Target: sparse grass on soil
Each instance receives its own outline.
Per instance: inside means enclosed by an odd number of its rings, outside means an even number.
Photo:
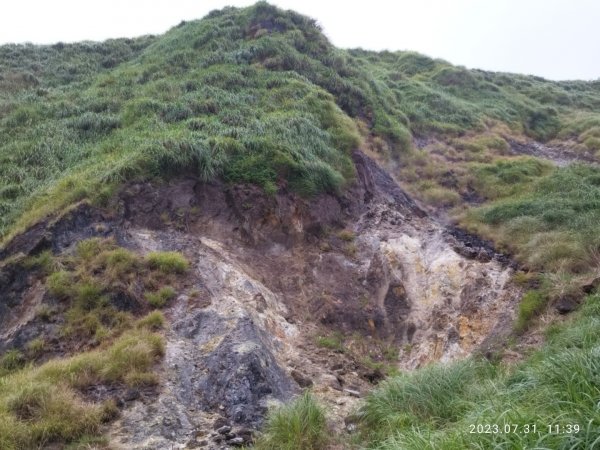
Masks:
[[[163,338],[158,335],[142,329],[125,333],[110,345],[90,352],[85,352],[69,358],[55,359],[40,366],[28,366],[4,375],[0,374],[0,448],[7,450],[18,450],[28,448],[42,448],[51,443],[65,444],[74,442],[83,437],[98,434],[103,423],[112,419],[118,411],[111,401],[98,404],[86,401],[82,394],[87,387],[102,384],[121,384],[138,387],[156,383],[157,379],[153,372],[153,366],[164,353]]]
[[[135,317],[151,308],[162,308],[177,295],[176,286],[189,267],[187,259],[178,252],[153,252],[142,258],[131,251],[117,246],[112,239],[91,238],[77,243],[75,255],[54,257],[51,264],[61,269],[47,276],[46,285],[51,294],[68,305],[65,314],[65,323],[61,331],[63,338],[94,345],[117,336],[130,327]]]

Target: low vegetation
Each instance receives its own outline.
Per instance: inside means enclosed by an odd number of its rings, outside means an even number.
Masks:
[[[27,448],[44,448],[51,444],[55,445],[73,442],[91,435],[98,435],[101,425],[115,417],[119,410],[111,400],[98,404],[86,400],[82,393],[90,386],[122,384],[133,387],[149,386],[156,383],[157,379],[153,372],[154,363],[165,354],[162,337],[142,329],[125,333],[110,345],[93,351],[85,352],[69,358],[55,359],[40,366],[28,366],[0,376],[0,449],[17,450]]]
[[[49,265],[59,269],[47,275],[46,284],[49,292],[66,306],[65,323],[61,330],[62,338],[94,346],[103,341],[118,335],[130,328],[135,316],[145,312],[152,308],[162,308],[178,294],[174,286],[178,284],[182,276],[188,269],[189,263],[181,254],[174,252],[153,252],[142,258],[131,251],[118,246],[112,239],[91,238],[78,243],[74,254],[51,258]]]
[[[543,310],[546,304],[547,300],[543,293],[535,290],[530,290],[523,296],[519,305],[517,319],[515,325],[515,329],[518,333],[524,331],[529,323],[539,312]]]
[[[600,248],[600,169],[594,166],[574,164],[564,168],[555,169],[544,175],[520,175],[524,177],[534,177],[527,183],[521,185],[520,191],[500,196],[490,204],[469,212],[463,222],[473,230],[493,238],[496,242],[516,255],[519,260],[533,269],[555,271],[569,271],[575,273],[581,273],[597,267],[595,256]],[[523,174],[527,167],[517,169]]]
[[[0,356],[0,448],[10,450],[92,442],[101,438],[101,425],[117,416],[120,411],[111,399],[100,403],[86,395],[88,388],[102,386],[138,389],[158,384],[154,366],[164,354],[163,338],[157,333],[165,326],[165,316],[159,311],[147,312],[152,308],[163,306],[176,295],[175,289],[188,267],[188,261],[176,252],[155,252],[144,258],[119,246],[111,239],[92,238],[78,242],[72,251],[58,256],[45,252],[16,262],[44,279],[48,292],[58,303],[52,306],[43,303],[35,317],[55,326],[47,329],[45,335],[28,341],[20,350],[12,349]],[[47,352],[60,355],[48,361]]]
[[[5,137],[0,146],[0,234],[6,239],[38,219],[86,198],[102,204],[108,201],[120,183],[136,179],[167,178],[185,171],[206,180],[221,176],[226,181],[256,183],[271,193],[284,186],[304,195],[339,191],[355,176],[349,153],[361,143],[360,134],[368,136],[377,152],[393,157],[406,156],[412,147],[411,135],[439,135],[454,138],[481,131],[491,123],[501,124],[509,133],[547,140],[557,136],[597,152],[600,96],[593,82],[551,82],[540,78],[469,70],[410,52],[347,51],[333,48],[312,19],[260,2],[250,8],[215,11],[202,20],[183,23],[162,36],[81,44],[57,44],[52,46],[8,45],[0,47],[0,134]],[[456,146],[458,151],[476,156],[490,148],[502,153],[508,144],[499,137],[472,139]],[[428,189],[428,196],[436,205],[455,206],[457,197],[438,189]]]

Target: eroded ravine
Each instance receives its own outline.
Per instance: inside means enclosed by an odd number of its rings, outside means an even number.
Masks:
[[[496,253],[490,245],[459,230],[447,228],[428,215],[371,159],[356,151],[357,181],[340,196],[322,195],[308,201],[283,190],[271,197],[250,185],[227,186],[219,182],[203,183],[193,178],[182,178],[163,185],[131,184],[120,193],[112,214],[82,205],[59,221],[34,227],[5,248],[3,258],[19,252],[26,254],[48,246],[56,253],[68,252],[78,240],[95,236],[112,237],[120,244],[142,255],[153,250],[175,250],[184,253],[191,265],[186,289],[165,311],[169,324],[165,332],[166,356],[159,368],[160,387],[149,395],[127,395],[120,416],[107,431],[114,449],[218,448],[249,443],[271,405],[287,401],[308,386],[327,408],[334,427],[338,430],[381,376],[350,353],[316,345],[315,336],[339,333],[365,349],[383,342],[397,354],[397,368],[408,371],[434,361],[448,361],[491,348],[509,334],[519,291],[511,282],[512,269],[507,258]],[[0,331],[6,344],[28,336],[29,316],[17,312],[27,310],[25,302],[40,302],[42,285],[26,286],[18,276],[6,290],[14,302],[11,315],[2,319]]]
[[[253,216],[253,211],[235,206],[248,201],[248,195],[230,196],[228,205],[234,215],[248,215],[234,224],[224,224],[232,218],[222,214],[213,215],[211,223],[200,218],[187,224],[184,231],[163,231],[134,227],[128,229],[127,242],[142,252],[158,249],[183,251],[193,263],[198,296],[181,296],[167,313],[171,321],[161,390],[154,402],[137,401],[112,428],[112,442],[118,448],[175,448],[196,445],[209,448],[240,443],[258,426],[269,405],[286,401],[308,384],[328,408],[337,426],[343,426],[343,419],[358,405],[357,393],[365,393],[371,386],[358,366],[341,354],[318,349],[313,342],[316,331],[331,329],[348,333],[360,331],[369,339],[387,340],[398,350],[399,369],[410,370],[436,360],[447,361],[466,356],[509,334],[519,290],[510,283],[512,268],[489,248],[473,248],[421,211],[385,173],[361,153],[355,159],[362,185],[351,193],[355,199],[342,199],[339,215],[329,225],[342,221],[354,236],[352,252],[323,244],[328,235],[307,236],[310,213],[294,206],[278,209],[268,221]],[[289,223],[286,240],[270,238],[270,229],[283,223]],[[240,223],[245,227],[239,239],[231,239]],[[143,219],[130,217],[132,224],[148,222],[147,214]],[[192,200],[203,196],[197,192],[184,197]],[[225,434],[215,431],[223,426],[232,428]],[[199,204],[200,209],[211,210],[211,206]]]

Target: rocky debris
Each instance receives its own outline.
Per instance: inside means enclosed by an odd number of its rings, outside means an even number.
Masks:
[[[343,392],[348,394],[351,396],[358,398],[362,397],[361,396],[360,392],[358,391],[357,390],[344,388],[343,391]]]
[[[513,269],[517,268],[515,262],[507,255],[496,251],[492,242],[488,241],[459,228],[450,226],[446,230],[447,235],[453,238],[453,249],[459,254],[469,259],[475,259],[484,263],[493,260],[497,261],[504,265],[510,265]]]
[[[375,196],[377,202],[386,203],[394,208],[391,211],[402,213],[398,216],[409,220],[412,216],[423,217],[427,215],[425,211],[417,205],[415,201],[403,190],[400,187],[388,173],[378,166],[376,162],[359,151],[355,151],[352,156],[358,173],[359,178],[362,182],[364,191],[366,195],[365,199],[367,203],[374,203]]]
[[[290,374],[291,374],[291,376],[298,385],[303,388],[307,388],[312,386],[313,385],[313,381],[309,378],[304,375],[300,372],[296,370],[292,370]]]
[[[224,426],[209,434],[209,436],[213,443],[220,445],[224,443],[230,446],[237,447],[251,445],[254,441],[254,434],[251,429],[241,428],[234,429],[230,426]],[[204,440],[204,445],[209,445],[208,440]]]
[[[522,142],[514,140],[508,140],[512,154],[533,156],[551,161],[561,168],[575,162],[599,163],[598,159],[589,151],[579,151],[563,146],[551,146],[538,142],[532,141],[526,142]]]
[[[356,414],[352,414],[347,416],[344,418],[344,428],[347,433],[351,434],[357,431],[358,429],[358,424],[360,423],[360,419]]]
[[[216,430],[217,433],[223,435],[227,435],[231,430],[231,426],[225,425]]]
[[[252,431],[259,428],[270,405],[288,401],[298,390],[292,379],[281,366],[279,355],[283,347],[282,337],[296,332],[283,317],[284,307],[274,304],[275,297],[267,288],[231,263],[218,244],[207,240],[189,240],[185,234],[140,231],[130,230],[130,245],[149,251],[167,245],[172,249],[183,248],[194,249],[194,269],[198,285],[212,298],[209,305],[202,301],[176,302],[168,314],[171,319],[171,326],[167,336],[167,353],[165,358],[162,388],[156,400],[149,402],[137,402],[125,411],[113,428],[112,441],[116,448],[141,449],[156,449],[198,442],[193,436],[198,430],[215,429],[210,440],[221,445],[238,446],[252,442]],[[261,312],[254,309],[258,293],[269,307]],[[161,422],[156,417],[165,417]]]

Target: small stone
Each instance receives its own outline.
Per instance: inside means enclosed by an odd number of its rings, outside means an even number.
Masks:
[[[217,432],[218,433],[224,435],[230,432],[232,428],[230,427],[232,426],[224,425],[216,430]]]
[[[237,430],[237,435],[243,439],[245,443],[252,443],[254,439],[253,438],[254,435],[252,430],[244,428],[240,428],[242,429]]]
[[[234,446],[242,446],[244,443],[244,439],[241,437],[236,437],[227,441],[227,444]]]
[[[334,375],[328,374],[324,374],[323,376],[322,374],[320,381],[331,388],[340,391],[342,390],[342,387],[339,382],[336,376]]]
[[[593,292],[600,287],[600,277],[596,277],[588,280],[582,285],[582,289],[584,293],[589,294]]]
[[[217,430],[224,426],[228,425],[228,420],[224,417],[220,416],[214,421],[213,425],[213,429],[216,430]]]
[[[310,387],[313,385],[313,381],[298,371],[296,370],[292,370],[291,373],[292,378],[294,379],[299,386],[305,388]]]
[[[345,429],[348,433],[352,433],[356,431],[357,429],[358,418],[354,415],[351,415],[344,418],[344,423]]]
[[[200,443],[195,440],[192,440],[188,442],[185,447],[187,449],[193,449],[198,448],[202,445]]]
[[[571,312],[575,310],[579,305],[579,301],[576,297],[572,296],[565,296],[560,298],[555,307],[557,311],[561,314],[566,314]]]
[[[123,397],[124,401],[131,401],[136,400],[140,397],[140,393],[139,390],[135,389],[128,389],[125,393]]]
[[[343,391],[351,396],[359,398],[361,397],[361,395],[359,391],[345,388]]]

